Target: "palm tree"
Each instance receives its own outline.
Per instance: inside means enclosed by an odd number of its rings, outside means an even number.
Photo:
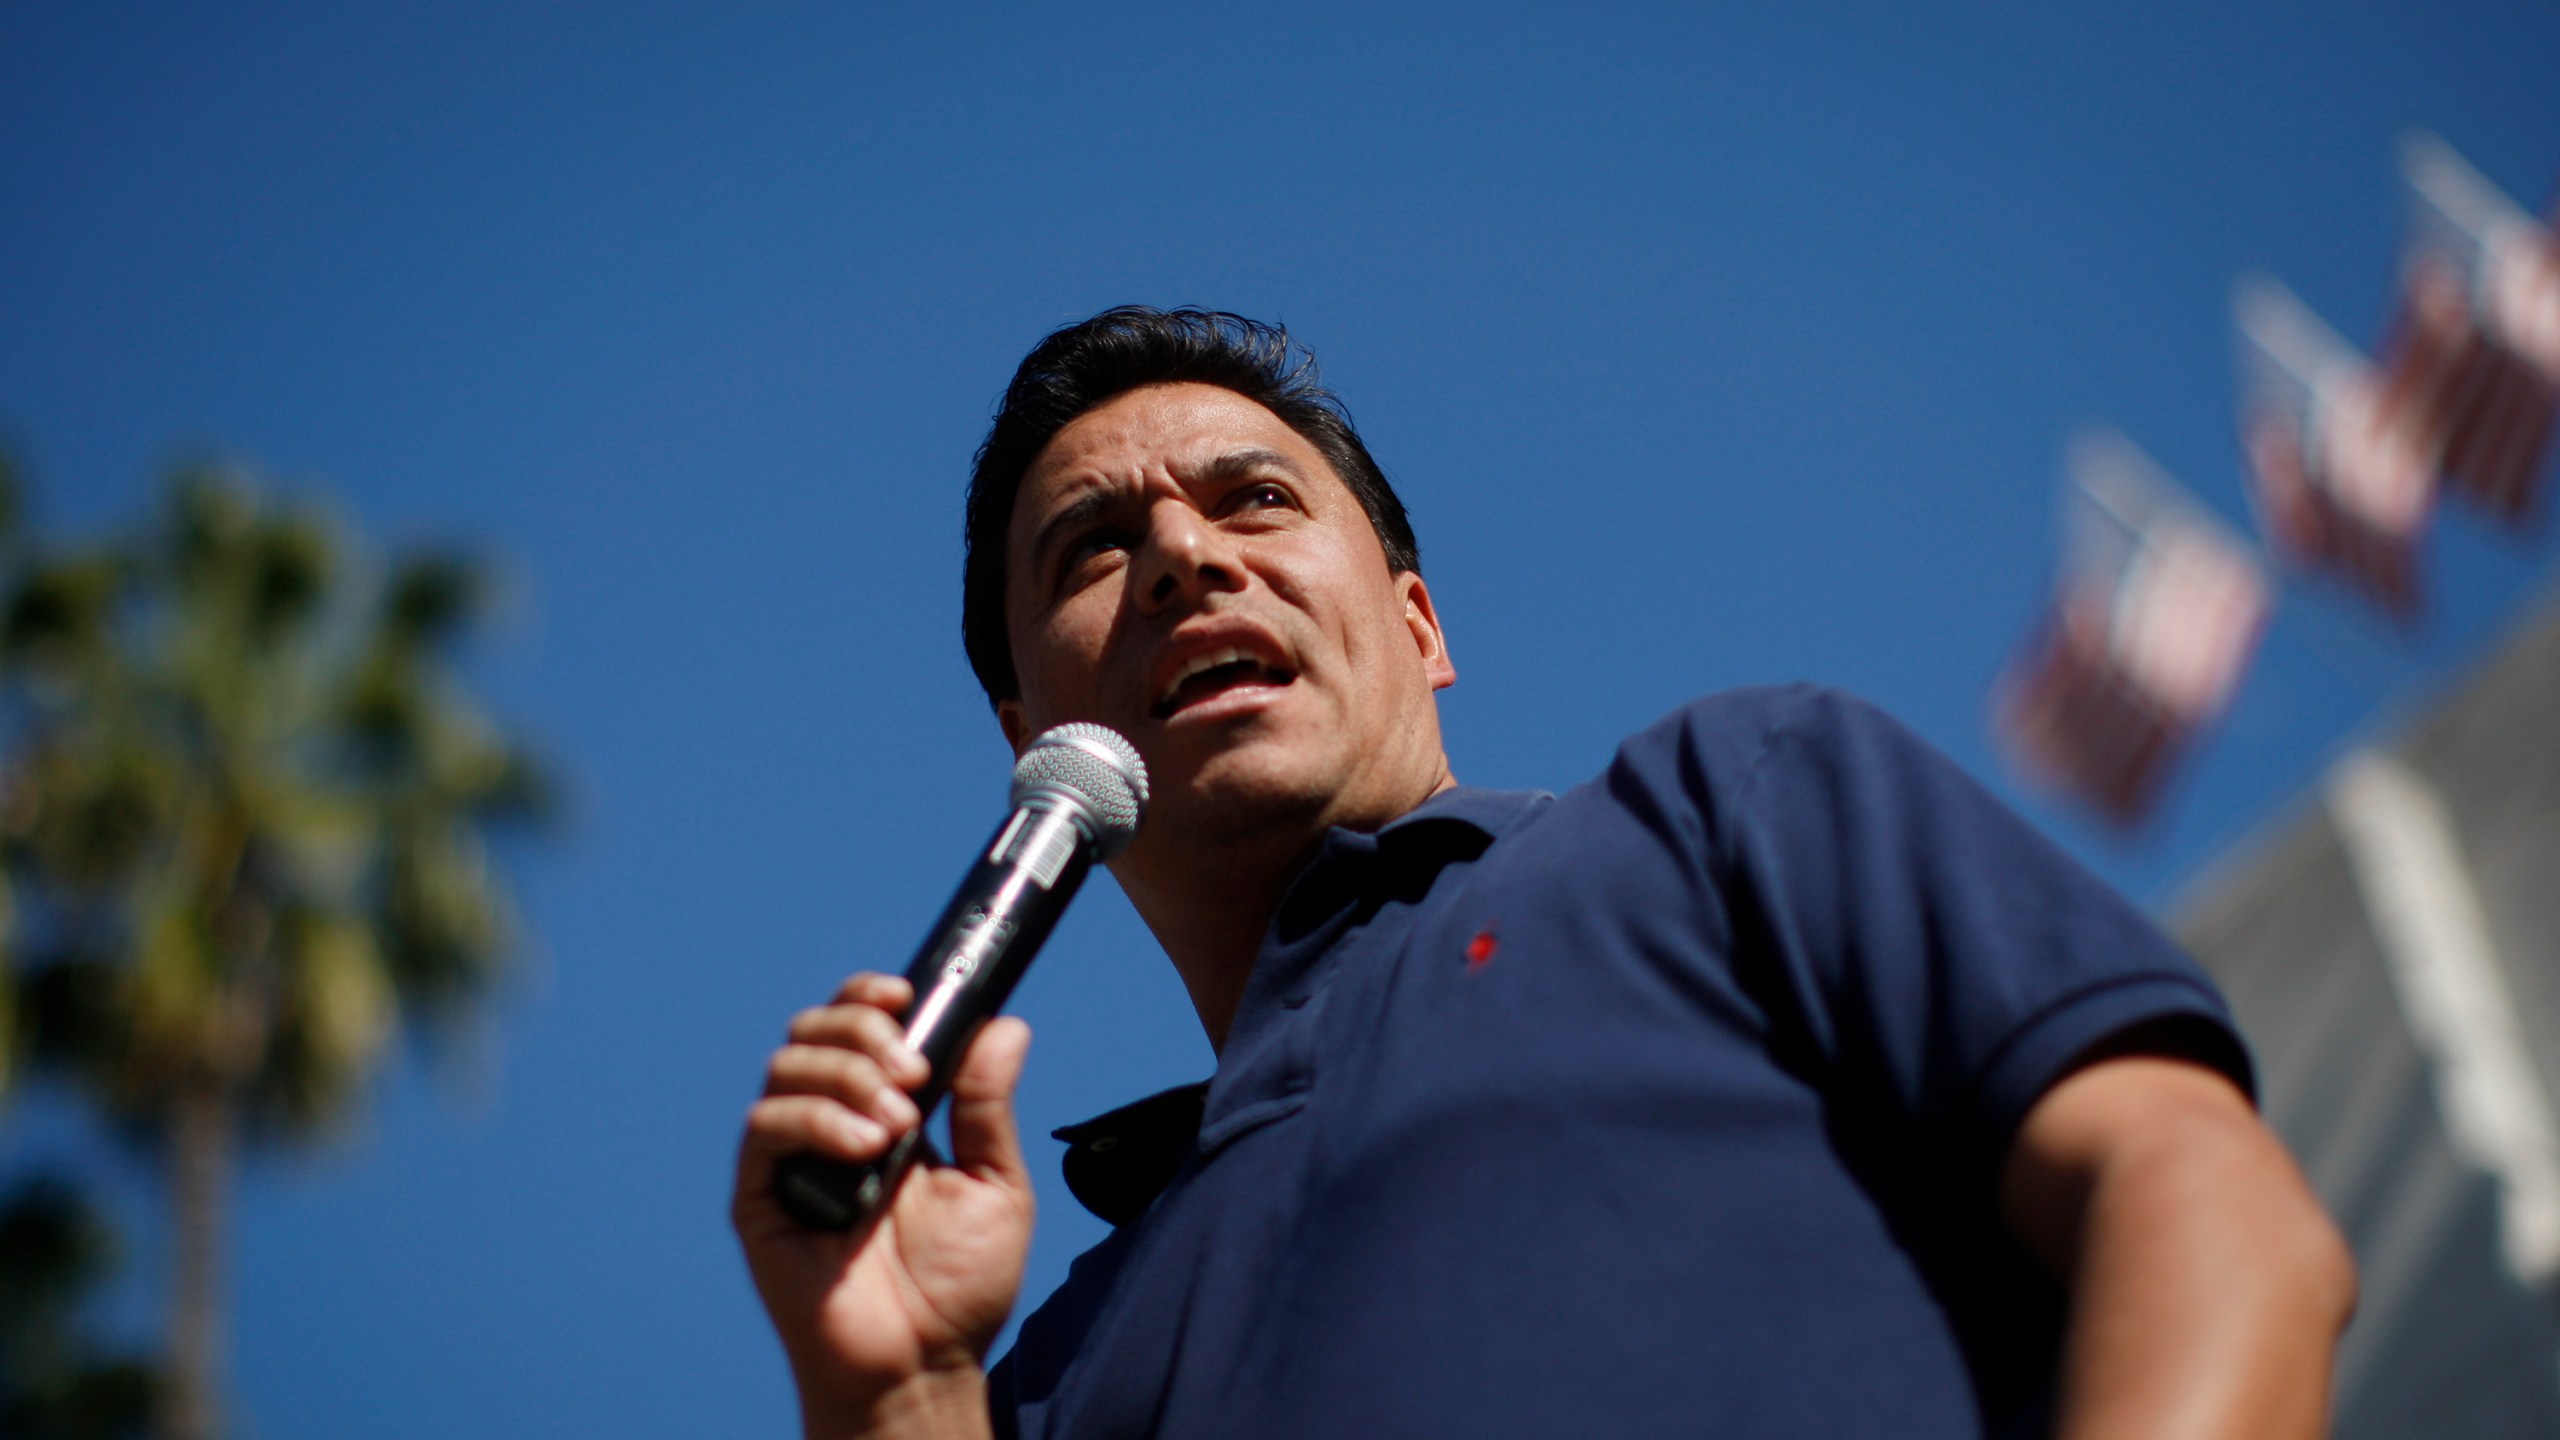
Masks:
[[[0,1203],[0,1434],[23,1440],[136,1440],[146,1432],[159,1379],[153,1365],[140,1357],[102,1351],[78,1325],[77,1306],[114,1268],[116,1245],[103,1217],[66,1179],[46,1173],[22,1181]]]
[[[217,1433],[224,1212],[234,1157],[244,1147],[315,1136],[350,1109],[401,1022],[457,1024],[499,975],[511,938],[507,901],[483,848],[489,826],[539,815],[544,790],[523,751],[468,703],[446,660],[479,611],[486,586],[471,563],[440,553],[401,558],[377,588],[357,585],[349,542],[318,508],[274,501],[241,469],[198,465],[176,473],[160,514],[128,536],[90,547],[27,551],[0,612],[0,700],[8,722],[0,777],[0,864],[13,896],[21,1033],[35,1062],[64,1066],[119,1125],[162,1159],[174,1253],[162,1432],[173,1440],[208,1440]]]

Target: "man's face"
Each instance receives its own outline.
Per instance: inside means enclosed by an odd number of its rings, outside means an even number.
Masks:
[[[1075,419],[1050,441],[1024,475],[1007,534],[1007,626],[1021,690],[997,709],[1014,746],[1069,720],[1104,723],[1128,737],[1147,761],[1154,797],[1147,833],[1194,838],[1276,823],[1374,828],[1416,804],[1446,779],[1432,692],[1456,678],[1420,576],[1392,573],[1360,503],[1315,448],[1266,409],[1225,388],[1185,382],[1137,389]]]

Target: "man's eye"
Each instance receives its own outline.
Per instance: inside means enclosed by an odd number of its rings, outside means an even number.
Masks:
[[[1127,536],[1118,531],[1098,530],[1078,537],[1067,543],[1060,551],[1060,566],[1062,571],[1072,571],[1097,556],[1116,550],[1127,548],[1130,542]]]
[[[1290,507],[1294,502],[1288,492],[1277,484],[1264,483],[1244,487],[1230,499],[1230,508],[1234,510],[1254,510]]]

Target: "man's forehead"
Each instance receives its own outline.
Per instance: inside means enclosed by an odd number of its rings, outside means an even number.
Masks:
[[[1317,451],[1268,408],[1232,390],[1195,382],[1148,386],[1119,396],[1075,418],[1047,443],[1027,470],[1015,510],[1019,520],[1036,493],[1043,502],[1063,501],[1086,489],[1111,487],[1163,469],[1182,479],[1241,450],[1268,451],[1296,464],[1330,472]]]

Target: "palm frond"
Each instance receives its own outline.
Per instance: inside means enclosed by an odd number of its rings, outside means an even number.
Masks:
[[[379,621],[384,642],[397,647],[431,648],[450,642],[481,615],[491,588],[483,566],[456,551],[412,556],[398,565],[388,586]]]
[[[0,552],[14,548],[23,520],[23,500],[22,479],[17,461],[7,447],[0,447]]]
[[[77,676],[86,667],[110,658],[117,611],[134,576],[129,558],[108,550],[46,558],[16,578],[0,611],[0,651],[11,660],[57,677]]]

